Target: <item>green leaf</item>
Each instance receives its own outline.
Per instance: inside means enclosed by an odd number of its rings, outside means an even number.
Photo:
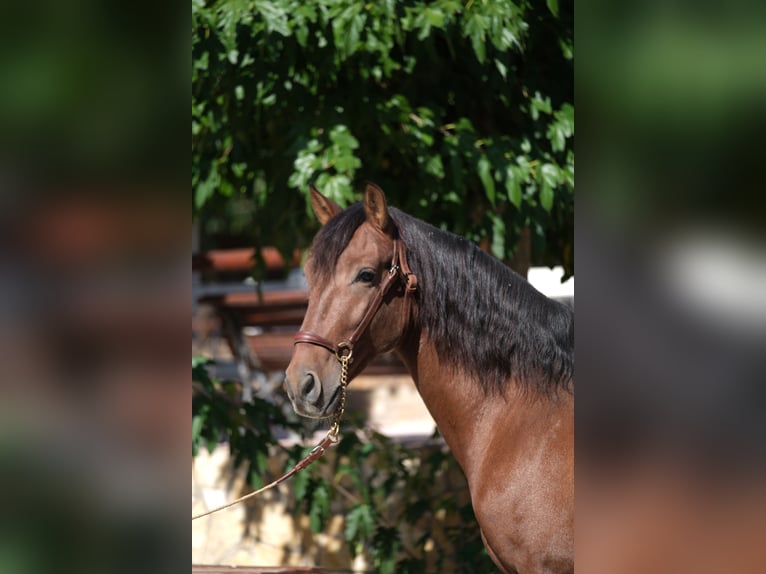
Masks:
[[[344,175],[329,176],[328,174],[322,174],[317,180],[317,187],[322,190],[324,195],[332,199],[341,205],[345,205],[353,201],[353,190],[350,179]]]
[[[540,172],[544,182],[550,187],[554,187],[558,184],[559,180],[559,169],[557,166],[550,163],[546,163],[541,166]]]
[[[502,61],[502,60],[496,58],[494,61],[495,65],[499,72],[502,78],[505,80],[507,76],[507,67]]]
[[[550,163],[546,163],[541,166],[540,173],[540,201],[541,205],[546,211],[550,211],[553,204],[554,192],[554,188],[558,185],[560,177],[560,172],[558,167]]]
[[[265,483],[262,471],[257,463],[251,463],[249,470],[248,476],[248,480],[250,487],[256,490],[262,487]]]
[[[567,126],[569,134],[567,135],[572,135],[574,132],[574,106],[568,103],[564,103],[561,108],[557,113],[557,117],[560,121],[564,122]]]
[[[491,165],[489,159],[483,154],[479,159],[477,166],[478,174],[484,187],[487,197],[492,205],[495,205],[496,195],[495,183],[491,171]]]
[[[518,209],[521,207],[522,198],[521,181],[517,173],[518,168],[509,165],[506,169],[506,178],[505,182],[507,195],[510,202]]]
[[[215,164],[212,164],[207,178],[197,184],[195,191],[195,206],[199,209],[214,195],[219,186],[221,181],[219,173]]]
[[[554,193],[553,192],[553,188],[544,181],[540,185],[540,202],[542,207],[548,212],[552,209]]]
[[[526,154],[530,154],[532,147],[531,143],[527,137],[524,137],[520,145],[521,150]]]
[[[329,135],[330,141],[339,147],[350,150],[358,148],[359,144],[358,140],[352,135],[347,126],[343,125],[334,126]]]
[[[303,48],[307,47],[308,43],[309,28],[305,25],[301,25],[294,30],[295,36],[298,43]]]
[[[206,417],[206,409],[205,412],[201,412],[192,417],[192,452],[193,458],[197,456],[202,439],[201,435]]]
[[[352,548],[361,548],[372,534],[375,526],[374,518],[370,506],[366,504],[360,504],[351,509],[346,516],[345,535],[347,540],[352,546]]]
[[[313,492],[311,507],[309,513],[310,525],[312,532],[317,533],[321,531],[324,523],[328,515],[329,509],[329,492],[325,481],[319,481]]]
[[[206,447],[209,453],[212,454],[216,448],[218,444],[218,438],[214,433],[207,437],[206,443]]]
[[[358,14],[352,19],[347,31],[346,40],[346,54],[351,55],[356,51],[359,45],[359,40],[362,29],[363,29],[366,18],[365,14],[361,13]]]
[[[444,26],[445,18],[445,14],[441,10],[430,8],[432,7],[426,7],[424,11],[424,15],[429,24],[434,27],[441,28]]]
[[[553,151],[563,151],[566,146],[566,135],[560,123],[557,122],[550,125],[546,134],[551,143],[551,147]]]
[[[346,8],[332,19],[332,23],[334,42],[342,61],[355,52],[359,44],[360,33],[363,27],[366,17],[364,13],[359,13],[362,9],[362,5],[358,3],[350,3]]]
[[[444,166],[443,167],[442,159],[440,155],[432,155],[426,162],[424,167],[426,172],[434,176],[439,179],[443,179],[445,177]]]
[[[196,70],[207,71],[209,64],[209,52],[204,52],[194,63],[194,69]]]
[[[556,17],[558,17],[559,11],[558,0],[546,0],[547,5],[551,13]]]
[[[308,472],[300,472],[294,476],[292,486],[294,495],[296,500],[302,500],[306,493],[310,475]],[[289,467],[292,468],[292,465]]]
[[[493,255],[499,259],[503,259],[505,256],[505,233],[506,229],[505,224],[501,216],[493,213],[488,213],[489,216],[492,221],[492,230],[491,251]]]
[[[267,30],[275,32],[283,36],[290,36],[290,31],[288,24],[288,16],[285,5],[279,6],[281,3],[264,0],[254,0],[253,5],[263,18],[267,26]]]
[[[554,113],[554,120],[549,126],[547,130],[546,135],[551,142],[551,148],[555,151],[563,151],[566,146],[566,140],[574,135],[574,108],[571,104],[565,103],[560,110]]]
[[[537,121],[541,112],[547,115],[552,114],[552,108],[551,101],[549,96],[543,97],[538,90],[530,100],[530,115],[533,120]]]
[[[562,53],[563,57],[567,60],[572,60],[574,56],[573,53],[573,47],[571,42],[563,38],[559,38],[559,43]]]
[[[192,437],[195,441],[199,437],[206,417],[202,413],[192,417]]]
[[[473,48],[479,63],[483,64],[486,58],[486,40],[485,33],[487,26],[486,18],[477,13],[473,13],[466,18],[463,31],[463,35],[469,37]]]

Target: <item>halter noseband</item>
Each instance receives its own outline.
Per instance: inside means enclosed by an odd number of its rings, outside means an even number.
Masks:
[[[391,266],[374,297],[370,302],[366,311],[361,321],[349,338],[336,344],[323,337],[308,331],[299,331],[294,338],[294,344],[303,343],[311,344],[323,347],[332,353],[342,362],[344,357],[351,357],[354,346],[362,336],[379,309],[386,295],[396,281],[401,280],[405,281],[406,294],[417,291],[417,277],[410,269],[407,261],[405,244],[399,237],[398,230],[394,229],[396,237],[393,241],[393,253]]]

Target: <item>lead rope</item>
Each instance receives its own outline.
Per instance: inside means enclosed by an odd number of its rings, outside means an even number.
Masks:
[[[320,443],[315,446],[305,458],[300,461],[290,470],[277,479],[259,489],[226,504],[192,517],[192,521],[217,512],[235,505],[264,492],[278,485],[310,465],[321,457],[329,447],[339,442],[340,422],[345,412],[348,371],[348,365],[352,357],[352,352],[349,348],[348,354],[337,356],[341,364],[340,382],[341,386],[341,392],[338,407],[333,416],[333,421],[327,433]]]

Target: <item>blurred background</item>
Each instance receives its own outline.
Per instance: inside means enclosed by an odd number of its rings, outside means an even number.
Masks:
[[[587,1],[577,5],[578,61],[576,91],[580,124],[576,242],[579,267],[577,340],[578,378],[576,430],[577,552],[579,567],[588,572],[760,571],[765,550],[755,539],[766,523],[764,480],[766,381],[766,267],[763,164],[766,82],[766,22],[763,4],[752,2],[646,2],[610,3]]]
[[[188,190],[188,75],[189,64],[188,7],[166,3],[34,0],[4,2],[0,19],[0,348],[0,505],[0,572],[105,572],[168,571],[187,558],[187,531],[181,535],[171,516],[188,515],[187,482],[178,483],[178,465],[188,462],[188,359],[186,343],[190,295]],[[174,535],[184,546],[172,545]]]

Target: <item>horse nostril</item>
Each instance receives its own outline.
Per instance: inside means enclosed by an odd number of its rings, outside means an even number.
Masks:
[[[314,403],[318,400],[321,393],[321,387],[319,384],[317,379],[313,373],[308,372],[302,380],[299,386],[299,390],[300,396],[303,401]]]
[[[300,392],[301,396],[305,398],[309,394],[310,394],[313,389],[315,385],[315,380],[312,374],[308,373],[304,378],[301,383],[300,388]]]

